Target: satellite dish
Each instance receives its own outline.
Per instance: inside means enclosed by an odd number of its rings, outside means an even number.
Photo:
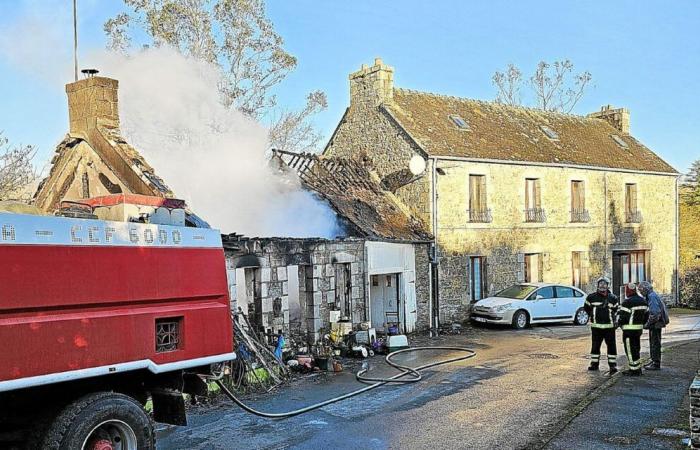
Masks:
[[[411,159],[409,163],[409,169],[412,174],[417,176],[421,174],[425,171],[426,167],[426,161],[422,157],[418,155],[414,155]]]

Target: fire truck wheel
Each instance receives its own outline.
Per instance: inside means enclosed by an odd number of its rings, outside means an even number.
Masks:
[[[110,392],[101,392],[87,395],[70,404],[59,413],[46,432],[43,448],[53,450],[155,450],[155,436],[152,422],[143,407],[134,399],[122,394]]]

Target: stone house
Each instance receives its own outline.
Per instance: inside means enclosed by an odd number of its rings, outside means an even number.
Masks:
[[[513,283],[541,281],[572,284],[590,290],[597,276],[609,275],[617,292],[628,281],[651,280],[666,299],[677,299],[678,222],[677,186],[678,172],[630,134],[630,111],[607,106],[585,117],[401,89],[394,86],[394,69],[377,59],[372,67],[365,66],[350,75],[350,104],[323,152],[324,157],[354,158],[372,167],[383,182],[434,235],[438,288],[431,300],[438,308],[440,321],[462,320],[468,315],[469,303],[494,293]],[[413,176],[406,170],[417,157],[425,161],[426,170],[419,176]]]
[[[235,235],[223,236],[233,310],[240,309],[252,318],[252,322],[269,334],[283,330],[300,341],[317,342],[321,335],[330,331],[332,322],[347,318],[355,328],[362,322],[368,322],[379,331],[383,331],[388,323],[398,323],[401,331],[409,333],[429,327],[430,271],[430,244],[432,237],[420,221],[410,216],[409,209],[390,192],[381,187],[379,179],[358,162],[341,158],[320,158],[314,155],[275,151],[273,160],[281,172],[298,174],[304,186],[333,208],[347,237],[332,239],[306,238],[248,238]]]

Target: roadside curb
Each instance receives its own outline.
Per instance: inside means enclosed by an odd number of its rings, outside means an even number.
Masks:
[[[557,422],[553,426],[553,427],[541,441],[537,442],[533,442],[523,447],[523,449],[530,450],[543,450],[552,441],[577,417],[592,403],[604,394],[606,390],[616,384],[618,380],[623,376],[621,371],[611,376],[603,383],[595,388],[587,394]],[[665,349],[669,349],[689,344],[694,340],[675,342],[663,347]],[[649,358],[644,358],[641,363],[644,364],[651,360]]]

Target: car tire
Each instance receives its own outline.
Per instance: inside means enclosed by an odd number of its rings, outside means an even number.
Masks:
[[[576,312],[574,318],[574,324],[579,326],[583,326],[587,324],[589,322],[590,318],[587,312],[584,308],[579,308]]]
[[[530,322],[529,314],[524,310],[518,310],[513,314],[512,325],[513,328],[520,330],[528,327]]]
[[[44,437],[43,449],[58,450],[84,449],[90,440],[104,440],[115,439],[124,449],[155,450],[155,434],[151,420],[141,405],[131,397],[119,393],[107,392],[101,392],[87,395],[70,404],[61,411],[49,427]]]

